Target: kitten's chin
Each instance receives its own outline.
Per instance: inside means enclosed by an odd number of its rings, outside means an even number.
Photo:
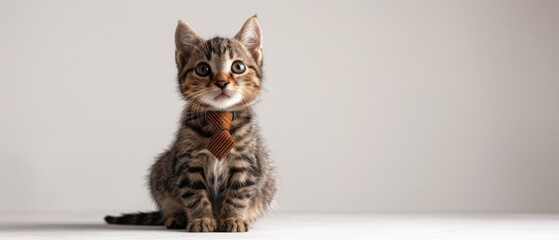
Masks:
[[[234,94],[230,96],[223,95],[219,95],[214,97],[208,97],[204,99],[204,103],[205,102],[217,110],[224,110],[233,106],[238,103],[242,100],[242,98],[241,94],[237,93]]]

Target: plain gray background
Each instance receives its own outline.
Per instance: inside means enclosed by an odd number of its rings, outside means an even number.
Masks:
[[[208,1],[1,1],[0,7],[0,212],[100,212],[113,213],[153,209],[145,183],[148,168],[158,154],[171,143],[183,103],[177,94],[173,36],[178,19],[186,20],[204,37],[234,35],[248,17],[257,12],[264,32],[265,89],[258,107],[259,120],[280,177],[279,212],[559,212],[559,1]]]

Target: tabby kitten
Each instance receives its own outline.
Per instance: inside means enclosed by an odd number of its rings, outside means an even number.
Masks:
[[[168,228],[176,229],[181,228],[193,232],[210,232],[214,231],[237,232],[244,232],[248,230],[248,224],[259,218],[269,209],[276,192],[276,182],[265,147],[264,147],[255,121],[252,107],[256,100],[261,88],[262,78],[262,33],[257,17],[253,16],[246,21],[239,33],[230,39],[218,37],[207,40],[202,39],[187,22],[179,21],[175,36],[179,91],[187,102],[181,118],[180,125],[174,142],[168,150],[161,154],[151,168],[149,178],[151,194],[160,211],[147,213],[128,214],[118,217],[107,216],[105,220],[110,224],[164,225]],[[208,145],[215,133],[225,129],[218,129],[208,120],[208,113],[231,113],[230,126],[228,135],[233,137],[235,144],[220,161],[208,150]]]

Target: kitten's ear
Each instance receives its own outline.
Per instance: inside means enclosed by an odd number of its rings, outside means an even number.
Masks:
[[[262,33],[260,25],[256,16],[256,15],[247,20],[240,31],[236,34],[234,38],[244,44],[249,51],[252,56],[260,66],[262,62]]]
[[[183,21],[179,21],[176,30],[175,34],[176,54],[176,62],[178,67],[181,68],[186,64],[191,55],[193,51],[196,47],[204,41],[195,31],[190,25]]]

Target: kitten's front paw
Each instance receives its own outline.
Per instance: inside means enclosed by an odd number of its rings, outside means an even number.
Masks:
[[[216,230],[217,228],[217,223],[215,219],[209,218],[198,218],[200,219],[195,219],[189,220],[187,226],[186,225],[186,230],[190,232],[212,232]]]
[[[242,219],[238,218],[229,218],[221,221],[220,231],[225,232],[247,232],[248,230],[248,223]]]

